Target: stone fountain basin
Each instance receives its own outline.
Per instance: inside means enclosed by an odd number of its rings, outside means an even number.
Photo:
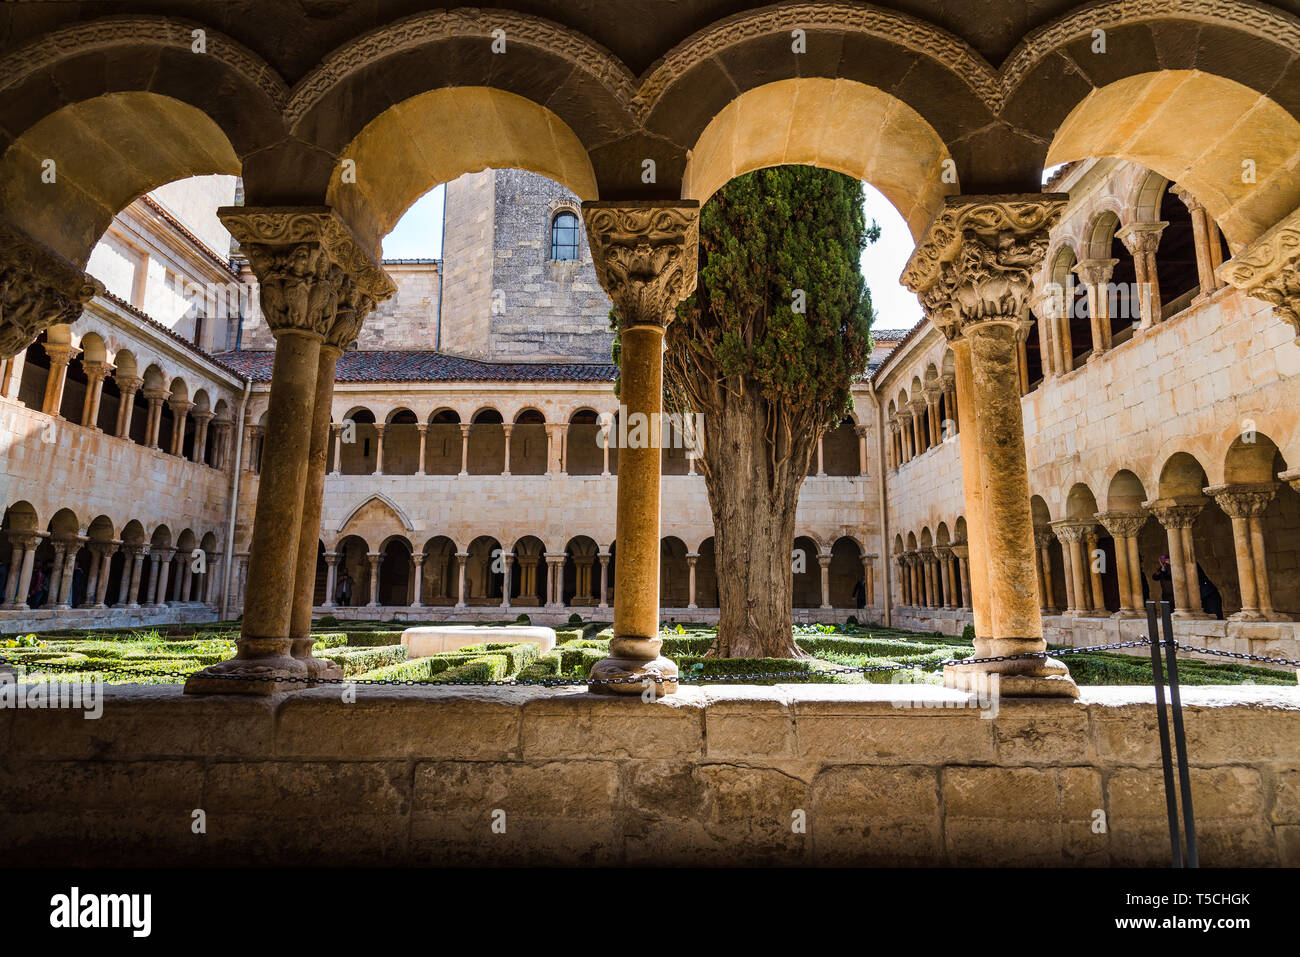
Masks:
[[[405,629],[400,642],[408,648],[408,656],[412,658],[431,656],[439,653],[455,651],[466,646],[488,643],[514,643],[533,642],[538,644],[540,653],[545,654],[556,645],[556,634],[554,629],[541,626],[492,626],[448,625],[412,627]]]

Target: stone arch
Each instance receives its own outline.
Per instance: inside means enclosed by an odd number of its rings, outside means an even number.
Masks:
[[[505,469],[505,447],[504,418],[496,408],[484,407],[476,411],[471,418],[471,427],[469,433],[467,471],[472,475],[500,475]]]
[[[545,603],[549,590],[549,570],[545,560],[546,547],[539,537],[528,534],[517,539],[510,550],[514,557],[511,585],[511,603],[526,606],[539,606]]]
[[[355,532],[341,536],[332,549],[336,552],[336,576],[334,601],[344,607],[354,607],[369,603],[372,589],[371,567],[368,557],[371,550],[365,538]]]
[[[946,195],[960,191],[954,177],[936,175],[957,166],[939,133],[919,112],[884,89],[848,79],[803,76],[767,83],[747,89],[718,109],[693,142],[683,176],[682,198],[704,202],[729,180],[759,168],[790,164],[803,164],[832,169],[872,184],[898,209],[916,240],[926,230]]]
[[[465,602],[470,605],[492,605],[501,603],[504,575],[504,563],[499,562],[502,552],[502,546],[496,538],[489,535],[479,535],[467,545]]]
[[[8,219],[79,268],[84,268],[91,252],[116,215],[139,196],[165,184],[195,175],[215,174],[240,175],[242,162],[226,133],[207,113],[178,99],[152,92],[122,91],[68,104],[31,125],[0,155],[0,207]],[[55,182],[41,182],[46,160],[55,161]],[[203,71],[203,57],[187,54],[193,70]],[[184,81],[187,88],[196,86],[192,75]]]
[[[1149,498],[1140,478],[1131,470],[1121,469],[1110,480],[1106,495],[1106,511],[1132,513],[1140,511],[1143,503]]]
[[[514,416],[511,430],[509,471],[514,475],[543,475],[548,471],[549,442],[545,416],[539,409],[530,406],[520,410]]]
[[[369,408],[358,406],[348,411],[341,420],[343,432],[338,443],[331,442],[330,455],[334,454],[334,445],[339,451],[339,461],[334,463],[334,469],[346,475],[369,475],[375,472],[377,463],[378,443],[377,417]],[[350,434],[352,441],[346,441]]]
[[[796,561],[792,575],[792,604],[794,608],[818,608],[821,604],[821,585],[819,556],[821,552],[821,545],[813,536],[806,534],[796,536],[793,545]]]
[[[382,474],[411,475],[418,473],[420,468],[420,448],[419,417],[410,408],[400,407],[390,411],[385,418],[385,428],[383,440],[383,451]]]
[[[457,599],[458,579],[458,570],[456,557],[457,547],[453,539],[445,535],[437,535],[427,540],[422,549],[424,568],[422,579],[421,603],[429,605],[442,606],[454,604]]]
[[[830,562],[828,570],[830,603],[833,608],[850,608],[856,605],[854,593],[860,581],[865,591],[865,581],[862,560],[862,546],[853,536],[841,536],[835,540],[830,549]]]
[[[1123,77],[1090,90],[1059,123],[1044,162],[1048,165],[1094,157],[1115,157],[1135,162],[1179,184],[1197,196],[1220,225],[1234,252],[1253,240],[1300,205],[1300,183],[1294,172],[1300,163],[1300,122],[1276,101],[1239,81],[1198,69],[1158,70]],[[1245,183],[1242,176],[1242,157],[1256,157],[1256,183]],[[1126,122],[1115,122],[1115,116],[1127,117]]]
[[[856,422],[851,416],[846,416],[838,425],[826,431],[822,441],[822,463],[825,474],[836,476],[855,476],[860,474],[860,453]],[[812,469],[816,469],[815,455],[814,460],[810,464]]]
[[[454,475],[460,472],[462,465],[462,439],[460,414],[454,409],[444,407],[438,409],[429,416],[426,438],[425,473],[431,475]]]
[[[1083,483],[1077,483],[1071,487],[1067,496],[1065,510],[1067,519],[1073,521],[1093,521],[1095,515],[1099,510],[1095,496],[1089,487]]]
[[[412,203],[435,186],[487,168],[517,168],[540,174],[561,184],[585,201],[598,198],[595,174],[582,140],[558,115],[530,98],[487,86],[459,85],[420,92],[389,107],[394,91],[382,85],[370,93],[354,88],[366,101],[382,102],[386,108],[337,151],[337,160],[352,160],[360,172],[351,183],[343,180],[345,164],[322,156],[306,172],[309,177],[329,176],[324,201],[339,210],[363,244],[374,251]],[[402,76],[428,83],[403,64]],[[458,131],[456,147],[447,146],[448,130]],[[350,116],[365,108],[356,103],[345,115]]]
[[[1193,455],[1179,451],[1170,456],[1161,468],[1158,487],[1158,498],[1163,499],[1198,499],[1202,497],[1202,490],[1208,484],[1205,469]]]
[[[565,547],[565,559],[562,600],[564,604],[579,607],[594,607],[599,602],[600,572],[598,557],[599,547],[594,539],[585,535],[572,537]]]
[[[404,534],[392,534],[382,540],[377,550],[382,557],[377,565],[378,579],[377,604],[384,606],[408,606],[414,601],[411,591],[414,585],[411,543]]]
[[[352,509],[338,526],[339,534],[354,534],[370,540],[380,540],[393,533],[412,532],[415,527],[399,505],[382,493],[373,493]]]
[[[689,602],[688,594],[689,572],[686,558],[688,547],[678,536],[668,535],[661,538],[660,547],[660,606],[666,608],[686,608]]]

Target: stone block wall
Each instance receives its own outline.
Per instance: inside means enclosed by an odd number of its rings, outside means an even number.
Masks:
[[[688,864],[1161,866],[1170,859],[1152,691],[1138,688],[1085,688],[1082,701],[1001,700],[995,710],[979,710],[965,693],[924,686],[820,686],[688,688],[656,703],[592,696],[579,689],[362,689],[346,704],[335,687],[269,698],[183,696],[177,687],[120,686],[108,689],[98,721],[72,710],[0,710],[0,837],[13,864],[450,864],[681,865]],[[1187,688],[1184,695],[1194,805],[1203,866],[1300,865],[1300,690]],[[192,831],[196,809],[206,816],[206,834]]]

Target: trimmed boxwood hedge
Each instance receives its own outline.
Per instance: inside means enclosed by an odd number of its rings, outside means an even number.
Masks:
[[[369,648],[348,647],[329,649],[319,653],[317,657],[335,661],[340,665],[345,676],[353,676],[379,668],[407,660],[407,647],[400,644]]]

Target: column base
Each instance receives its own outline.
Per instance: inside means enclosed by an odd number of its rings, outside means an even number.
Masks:
[[[240,656],[208,667],[190,676],[184,686],[184,694],[239,694],[268,696],[308,688],[308,669],[305,663],[289,654],[289,642],[284,639],[241,639],[237,642]]]
[[[654,688],[655,698],[675,693],[678,689],[678,669],[676,664],[662,655],[649,660],[621,657],[611,657],[600,660],[592,666],[589,676],[588,691],[595,694],[618,695],[641,695],[647,688],[645,680],[623,681],[616,684],[601,683],[598,679],[625,679],[639,677],[651,679],[649,687]],[[662,682],[652,681],[657,677],[662,677]]]
[[[305,638],[293,638],[291,644],[291,654],[293,659],[302,663],[306,668],[309,682],[314,682],[320,679],[340,679],[344,676],[341,666],[331,660],[315,658],[312,654],[312,649],[316,639],[310,636]]]
[[[1179,611],[1175,610],[1171,614],[1172,619],[1195,620],[1209,620],[1214,617],[1206,612]],[[1253,618],[1244,620],[1262,620],[1262,615]]]
[[[1008,697],[1061,697],[1075,699],[1079,698],[1079,690],[1062,661],[1050,657],[1038,660],[1034,672],[1002,673],[985,670],[990,665],[949,665],[944,668],[943,683],[946,688],[987,694],[996,687],[996,694]],[[998,674],[997,686],[991,686],[989,674]]]
[[[1142,619],[1146,617],[1144,613],[1136,610],[1125,609],[1121,609],[1110,615],[1110,619],[1117,620]]]
[[[1226,620],[1232,622],[1258,622],[1266,620],[1263,614],[1256,610],[1243,610],[1228,616]],[[1178,618],[1201,617],[1186,613],[1181,613],[1174,611],[1172,617]],[[1204,617],[1208,618],[1210,616],[1206,615]]]

